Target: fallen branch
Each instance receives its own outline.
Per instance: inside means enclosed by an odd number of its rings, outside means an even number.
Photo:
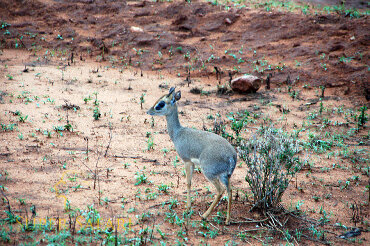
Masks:
[[[171,203],[169,202],[164,202],[162,203],[153,205],[149,207],[149,209],[161,206],[163,206]]]
[[[105,157],[107,157],[107,155],[111,142],[113,136],[112,133],[112,127],[110,127],[109,137],[109,141],[107,146],[106,149],[104,156]]]
[[[255,220],[247,218],[244,218],[247,220],[243,221],[231,221],[230,224],[235,224],[250,223],[259,223],[267,221],[269,218],[266,218],[262,220]]]
[[[144,158],[141,156],[128,156],[118,155],[114,155],[111,157],[118,158],[126,158],[135,159]]]
[[[143,157],[142,160],[144,162],[156,162],[154,163],[158,162],[157,159],[148,159]]]
[[[261,227],[259,228],[249,229],[241,231],[240,232],[240,233],[251,232],[255,231],[268,230],[267,228]]]

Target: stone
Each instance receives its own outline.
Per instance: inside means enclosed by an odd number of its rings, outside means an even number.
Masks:
[[[224,24],[231,25],[233,22],[229,19],[231,18],[225,18],[224,22],[226,23]]]
[[[231,86],[232,90],[241,93],[255,93],[260,87],[262,83],[262,80],[259,78],[255,76],[251,75],[243,75],[245,76],[238,77],[232,80],[231,82]]]
[[[134,26],[131,26],[130,29],[132,32],[144,32],[142,28]]]

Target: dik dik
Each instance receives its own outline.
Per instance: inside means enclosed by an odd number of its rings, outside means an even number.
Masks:
[[[230,187],[230,178],[235,168],[237,159],[237,154],[235,150],[229,142],[220,136],[210,132],[184,127],[180,124],[178,117],[177,101],[181,99],[181,91],[175,92],[175,88],[172,87],[167,95],[162,96],[147,112],[150,115],[166,116],[168,132],[178,154],[185,163],[187,183],[187,209],[191,209],[191,196],[190,198],[192,176],[195,164],[200,166],[204,175],[216,188],[217,194],[213,202],[207,211],[202,216],[205,220],[211,213],[220,200],[226,188],[228,195],[228,202],[226,224],[230,223],[230,214],[232,198],[232,191]]]

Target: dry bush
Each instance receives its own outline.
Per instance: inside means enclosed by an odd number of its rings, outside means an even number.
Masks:
[[[300,150],[297,140],[280,130],[270,127],[268,128],[262,128],[250,139],[243,139],[238,147],[239,154],[246,163],[248,167],[247,174],[245,178],[249,185],[254,196],[254,205],[251,210],[258,209],[264,212],[276,207],[280,202],[282,196],[287,188],[292,177],[300,170],[302,163],[297,155]]]

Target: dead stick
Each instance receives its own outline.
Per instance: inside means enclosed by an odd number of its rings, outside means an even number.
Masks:
[[[126,158],[135,159],[144,158],[141,156],[125,156],[121,155],[123,156],[119,155],[113,155],[114,158]]]
[[[234,224],[249,223],[259,223],[267,221],[269,218],[265,218],[267,219],[259,220],[253,220],[247,221],[249,220],[243,221],[232,221],[229,223]]]
[[[104,157],[106,157],[111,143],[112,137],[112,129],[110,126],[110,133],[109,134],[110,138],[105,152]]]

